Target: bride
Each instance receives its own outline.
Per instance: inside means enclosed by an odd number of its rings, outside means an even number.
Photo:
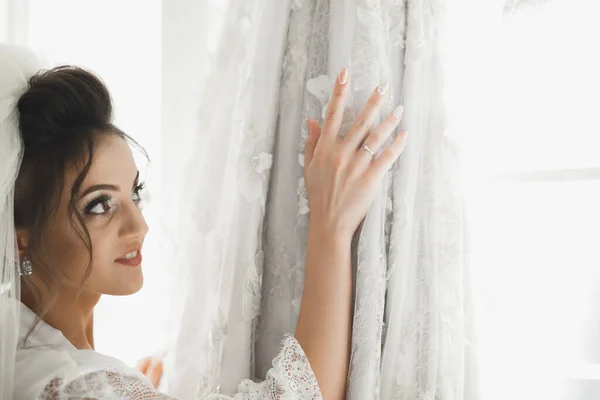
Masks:
[[[36,56],[23,47],[0,45],[0,350],[0,399],[169,399],[154,389],[147,377],[118,360],[94,351],[93,310],[102,295],[129,295],[142,288],[142,247],[148,228],[139,208],[143,186],[129,146],[137,144],[112,123],[112,106],[108,90],[98,77],[81,68],[66,66],[46,69]],[[351,299],[350,239],[368,211],[383,176],[401,154],[406,142],[406,134],[400,134],[378,157],[374,157],[400,122],[402,111],[400,106],[378,126],[370,129],[386,95],[387,85],[379,85],[343,141],[339,135],[345,100],[350,88],[348,71],[345,67],[337,78],[323,127],[313,120],[307,121],[309,135],[305,150],[305,173],[310,211],[305,284],[296,333],[283,338],[280,351],[264,382],[243,381],[234,399],[343,399],[349,359]],[[209,399],[229,398],[215,393]]]

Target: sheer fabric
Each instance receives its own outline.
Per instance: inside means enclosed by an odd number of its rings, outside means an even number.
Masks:
[[[306,138],[305,115],[322,121],[335,76],[344,65],[350,68],[352,89],[345,113],[342,134],[346,131],[376,85],[384,81],[390,82],[389,102],[381,109],[380,121],[402,102],[405,108],[404,128],[410,132],[408,148],[381,187],[381,192],[353,242],[355,290],[351,360],[347,399],[463,399],[470,378],[469,329],[470,304],[465,283],[468,271],[464,258],[463,204],[457,177],[459,148],[445,132],[439,41],[443,24],[445,0],[252,0],[229,0],[225,9],[218,43],[208,55],[207,76],[196,95],[199,110],[193,131],[180,133],[191,154],[178,162],[196,178],[177,194],[185,203],[169,230],[174,238],[179,270],[178,297],[185,300],[174,308],[173,335],[165,367],[168,393],[198,399],[210,392],[232,393],[241,378],[264,379],[283,335],[295,329],[302,293],[309,212],[302,172],[303,149]]]
[[[24,305],[20,305],[21,314],[20,343],[17,353],[15,380],[15,398],[48,400],[71,399],[128,399],[132,400],[175,399],[154,389],[149,380],[137,370],[128,367],[120,361],[91,350],[78,350],[57,330],[42,321],[29,336],[28,334],[35,321],[35,314]],[[299,344],[292,336],[286,336],[282,342],[279,354],[274,359],[264,381],[256,382],[246,380],[239,384],[236,394],[231,397],[213,393],[204,397],[205,400],[229,399],[244,400],[314,400],[321,399],[320,390],[307,358]]]

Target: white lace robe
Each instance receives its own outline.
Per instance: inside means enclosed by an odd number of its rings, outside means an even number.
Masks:
[[[130,400],[175,399],[155,390],[149,380],[137,370],[128,367],[119,360],[101,354],[91,350],[77,350],[59,331],[41,321],[32,334],[18,347],[15,380],[15,399],[65,400],[92,399],[126,399]],[[273,365],[263,382],[257,383],[247,380],[241,383],[238,388],[238,393],[231,397],[218,394],[208,394],[206,400],[224,400],[228,399],[243,400],[301,400],[312,400],[321,399],[320,390],[306,356],[297,341],[291,336],[286,336],[283,340],[281,350],[273,361]],[[35,320],[35,314],[23,305],[21,315],[20,343],[25,338]]]

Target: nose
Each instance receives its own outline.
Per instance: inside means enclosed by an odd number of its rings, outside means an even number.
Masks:
[[[149,228],[141,211],[137,206],[132,204],[127,207],[125,212],[126,216],[123,218],[123,222],[121,228],[121,236],[129,238],[143,238],[148,234]]]

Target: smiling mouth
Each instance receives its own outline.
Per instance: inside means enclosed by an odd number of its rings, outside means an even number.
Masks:
[[[124,265],[132,266],[136,266],[140,265],[142,261],[142,257],[141,250],[135,250],[126,254],[122,257],[118,259],[114,260],[117,262]]]

